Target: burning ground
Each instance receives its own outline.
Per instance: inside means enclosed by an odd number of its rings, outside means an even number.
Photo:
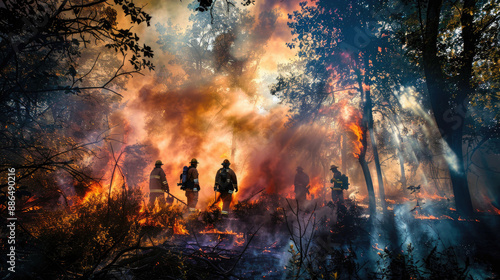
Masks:
[[[443,131],[436,106],[432,107],[427,78],[419,61],[421,52],[413,37],[414,14],[394,19],[381,4],[369,11],[356,0],[342,8],[334,1],[257,1],[249,7],[224,1],[138,1],[137,6],[128,0],[80,5],[73,1],[61,1],[64,7],[8,3],[1,8],[8,28],[0,32],[12,41],[29,39],[13,48],[2,38],[0,60],[1,106],[2,174],[13,165],[18,171],[16,253],[18,273],[8,275],[3,252],[1,274],[16,279],[260,279],[499,279],[500,272],[497,264],[500,252],[495,232],[500,222],[498,182],[498,104],[497,53],[484,53],[493,47],[478,46],[470,84],[478,83],[468,99],[443,114],[448,122],[461,120]],[[213,189],[215,174],[227,157],[238,178],[239,191],[233,195],[230,217],[223,217]],[[193,158],[198,159],[201,191],[196,213],[189,214],[181,202],[186,197],[177,185],[182,168]],[[156,160],[161,159],[175,203],[148,206],[149,174]],[[344,205],[332,202],[332,163],[350,178]],[[306,203],[295,201],[294,178],[298,165],[311,177]],[[358,31],[383,17],[389,27],[367,35],[367,43],[346,49],[342,43],[360,42]],[[458,21],[443,26],[443,42],[461,43]],[[36,23],[50,14],[49,26],[19,27],[22,18],[33,16]],[[440,56],[452,49],[446,75],[456,74],[456,51],[448,45]],[[467,14],[454,14],[453,9],[442,20],[467,20]],[[446,137],[463,131],[458,146]],[[466,195],[461,181],[455,178],[465,167]],[[495,5],[477,6],[498,15]],[[5,221],[9,207],[1,205],[0,212]],[[9,199],[2,184],[2,201]],[[461,83],[442,88],[464,88]],[[9,249],[6,241],[2,243],[2,252]],[[477,19],[474,23],[495,21]],[[441,100],[443,107],[451,102]]]

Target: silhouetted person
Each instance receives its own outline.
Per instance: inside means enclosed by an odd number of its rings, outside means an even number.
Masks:
[[[150,202],[149,200],[150,207],[154,207],[155,200],[159,197],[159,203],[164,203],[164,193],[169,191],[169,187],[164,170],[161,167],[163,164],[161,160],[157,160],[155,163],[155,167],[150,174],[150,182],[149,186],[150,190]]]
[[[216,175],[215,182],[214,190],[220,192],[220,198],[223,202],[222,211],[221,210],[222,215],[228,215],[231,202],[232,202],[232,196],[233,192],[238,192],[238,188],[236,175],[234,171],[229,167],[230,163],[228,159],[225,159],[222,164],[223,167],[218,170]]]
[[[337,166],[332,164],[330,169],[333,173],[333,178],[329,181],[334,184],[333,185],[332,190],[332,199],[334,203],[340,202],[338,203],[342,204],[344,203],[343,191],[342,180],[341,181],[342,175],[340,171],[339,171]]]
[[[295,176],[294,182],[295,190],[295,198],[299,201],[299,205],[303,205],[307,200],[307,195],[309,192],[309,187],[308,189],[309,181],[309,176],[304,172],[302,167],[298,166],[296,170],[298,172]]]

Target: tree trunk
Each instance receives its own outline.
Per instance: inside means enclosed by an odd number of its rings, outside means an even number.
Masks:
[[[381,169],[377,145],[374,132],[373,123],[372,103],[370,91],[369,89],[365,91],[366,101],[366,106],[367,124],[370,136],[372,148],[376,168],[379,190],[379,194],[382,210],[383,208],[383,213],[386,213],[387,208],[386,206],[385,193],[382,174]]]
[[[453,133],[447,138],[449,147],[456,156],[457,160],[456,165],[449,168],[452,185],[455,198],[455,202],[456,208],[458,213],[464,216],[469,216],[473,214],[473,210],[469,187],[468,188],[467,172],[464,167],[462,137],[462,127],[461,127],[451,132]]]
[[[362,139],[363,146],[362,150],[359,156],[358,160],[361,166],[364,175],[365,181],[367,188],[369,200],[369,209],[370,217],[374,217],[376,213],[376,201],[375,196],[371,174],[369,169],[368,164],[365,159],[366,151],[366,143],[367,145],[366,136],[366,126],[362,126],[363,136],[364,142]]]
[[[400,147],[398,147],[397,150],[400,166],[400,181],[402,185],[402,190],[405,190],[407,185],[406,177],[405,173],[404,158],[402,151]]]
[[[341,143],[341,164],[341,172],[344,174],[348,173],[347,172],[347,138],[345,134],[342,134],[341,137],[342,138]]]
[[[442,0],[429,0],[427,9],[426,24],[424,33],[423,58],[423,63],[430,100],[437,126],[443,138],[456,157],[456,162],[447,162],[454,193],[457,212],[462,215],[467,216],[471,215],[473,211],[467,179],[467,173],[464,168],[464,164],[462,148],[462,135],[467,107],[466,101],[467,95],[471,93],[471,86],[472,64],[474,53],[474,39],[472,27],[474,0],[465,0],[461,18],[462,22],[462,37],[464,40],[464,50],[462,54],[462,64],[459,76],[459,86],[460,90],[453,95],[451,91],[452,86],[448,84],[448,79],[444,75],[442,71],[442,67],[438,55],[437,42],[439,34],[439,29]]]
[[[358,156],[358,160],[362,168],[368,193],[369,201],[369,207],[370,217],[374,217],[376,213],[376,200],[370,171],[368,165],[365,158],[367,149],[367,140],[368,120],[369,122],[367,111],[371,111],[371,104],[368,104],[367,103],[369,95],[365,95],[363,87],[362,79],[360,70],[356,69],[358,80],[357,81],[360,93],[361,93],[362,111],[362,119],[360,124],[361,134],[361,138],[360,140],[362,145],[361,150]]]

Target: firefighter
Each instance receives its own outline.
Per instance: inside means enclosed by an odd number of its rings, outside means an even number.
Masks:
[[[198,200],[198,195],[200,190],[199,179],[199,174],[197,168],[199,162],[194,157],[190,162],[190,166],[187,173],[186,187],[185,188],[187,200],[188,209],[191,213],[196,211],[196,207]]]
[[[341,172],[338,170],[338,166],[332,164],[330,169],[333,173],[334,177],[332,178],[330,182],[333,183],[332,192],[332,199],[334,203],[338,202],[343,205],[344,201],[343,192],[342,179],[341,181],[342,176]]]
[[[295,191],[295,197],[298,202],[303,205],[303,204],[307,199],[307,195],[309,192],[309,176],[304,172],[302,167],[298,166],[296,170],[297,174],[296,173],[294,181]]]
[[[164,170],[161,167],[163,164],[161,160],[157,160],[155,163],[155,167],[150,174],[150,182],[149,186],[150,190],[150,200],[149,202],[151,207],[153,207],[156,199],[159,198],[162,203],[164,202],[164,192],[169,192],[169,187]]]
[[[230,163],[228,159],[225,159],[222,164],[223,167],[218,170],[216,174],[215,180],[214,191],[220,192],[219,199],[222,199],[223,203],[222,212],[221,210],[222,215],[229,215],[229,208],[232,201],[232,192],[238,192],[237,179],[235,172],[229,168]]]

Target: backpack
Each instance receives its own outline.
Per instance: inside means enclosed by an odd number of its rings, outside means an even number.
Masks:
[[[342,182],[341,188],[344,190],[348,190],[350,184],[349,183],[348,177],[344,174],[342,174],[340,178],[340,179]]]
[[[221,192],[225,192],[231,190],[233,190],[233,188],[230,176],[227,169],[226,168],[222,168],[220,174],[220,180],[219,189]]]
[[[190,167],[185,166],[184,165],[182,173],[180,175],[180,180],[181,182],[177,184],[177,185],[181,186],[181,190],[185,190],[187,187],[187,179],[188,169],[189,171]]]

